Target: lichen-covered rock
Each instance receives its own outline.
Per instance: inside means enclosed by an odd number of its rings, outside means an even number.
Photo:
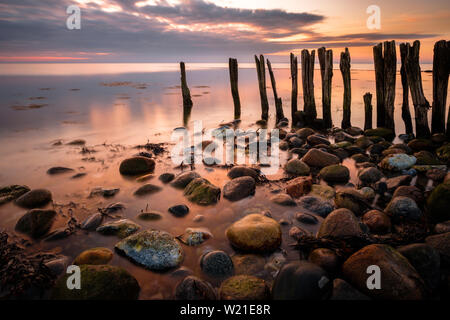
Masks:
[[[336,156],[327,152],[322,151],[318,149],[312,148],[314,149],[311,149],[303,156],[301,160],[309,166],[322,168],[331,165],[340,163],[340,159]]]
[[[254,194],[256,187],[256,183],[253,178],[248,176],[236,178],[230,181],[224,186],[223,191],[223,197],[231,201],[237,201],[247,197]]]
[[[441,222],[445,221],[450,220],[450,180],[449,180],[437,186],[432,192],[427,200],[427,214],[429,219],[434,222]]]
[[[158,186],[151,184],[145,184],[137,189],[134,193],[135,196],[145,196],[153,194],[158,192],[162,190],[162,188]]]
[[[151,270],[164,270],[178,266],[183,261],[183,249],[177,240],[170,234],[164,231],[154,230],[147,230],[130,236],[122,240],[115,245],[116,250],[123,254],[136,263],[145,267]]]
[[[99,248],[94,248],[86,250],[81,253],[75,258],[74,263],[76,265],[101,265],[106,264],[111,260],[113,256],[113,252],[109,249],[108,248],[98,247]]]
[[[277,221],[273,219],[260,214],[249,214],[231,225],[226,231],[226,235],[231,244],[240,250],[260,253],[273,251],[279,247],[281,243],[281,228]]]
[[[194,276],[187,276],[176,286],[174,295],[176,300],[186,300],[190,301],[197,300],[217,300],[217,294],[211,284]]]
[[[149,221],[158,220],[162,218],[162,213],[158,211],[152,210],[151,211],[147,211],[139,213],[138,218],[142,220]]]
[[[395,155],[385,157],[381,162],[380,165],[383,169],[395,171],[399,171],[407,169],[411,167],[416,163],[416,159],[414,156],[410,156],[406,154],[393,154]]]
[[[228,172],[227,176],[231,179],[233,179],[244,176],[249,176],[257,180],[259,176],[258,172],[255,169],[243,166],[235,166]]]
[[[312,184],[310,195],[316,195],[326,199],[334,199],[336,192],[334,188],[327,185]]]
[[[193,180],[197,178],[200,178],[200,176],[197,172],[193,171],[189,171],[180,174],[176,176],[174,180],[171,182],[171,186],[172,186],[179,189],[183,189]]]
[[[221,190],[217,187],[211,184],[208,180],[201,178],[196,178],[189,183],[184,190],[184,194],[187,198],[190,201],[200,205],[209,205],[217,203],[220,196]]]
[[[80,265],[81,277],[81,289],[76,289],[70,290],[67,286],[67,281],[70,274],[66,274],[57,281],[55,286],[52,291],[52,299],[61,300],[136,300],[139,295],[140,288],[136,279],[124,269],[119,267],[107,265]]]
[[[385,209],[385,213],[389,215],[393,221],[401,221],[402,219],[415,220],[419,220],[422,216],[422,212],[417,205],[415,201],[408,197],[399,196],[392,199],[389,203]]]
[[[96,229],[96,231],[104,235],[114,235],[119,237],[120,238],[124,238],[136,232],[140,229],[140,226],[132,221],[127,219],[120,219],[120,220],[109,222],[105,224],[102,225]]]
[[[285,166],[285,171],[290,174],[301,176],[306,176],[310,174],[310,169],[308,165],[299,159],[290,159]]]
[[[150,158],[139,156],[134,156],[136,157],[129,158],[122,161],[120,165],[119,170],[122,175],[137,175],[149,173],[154,171],[155,165],[155,161]]]
[[[234,267],[233,262],[229,255],[223,251],[218,250],[214,251],[207,252],[200,258],[200,264],[202,271],[206,274],[211,277],[215,277],[224,278],[231,276],[234,272]]]
[[[365,247],[355,253],[347,259],[343,265],[342,270],[345,279],[362,292],[373,298],[391,300],[421,300],[424,296],[424,284],[418,273],[405,257],[400,254],[396,249],[386,245],[374,244]],[[381,289],[370,290],[367,285],[367,268],[372,265],[377,265],[381,270]]]
[[[342,165],[338,164],[334,165],[333,165],[325,167],[321,170],[319,174],[321,178],[330,183],[347,183],[350,178],[350,173],[348,168]]]
[[[186,228],[185,232],[180,236],[176,237],[183,243],[190,246],[195,246],[201,244],[205,241],[209,239],[213,236],[211,232],[208,229],[204,228]]]
[[[26,193],[30,191],[30,190],[31,189],[26,186],[16,185],[12,185],[0,188],[0,205],[11,201],[16,199]]]
[[[219,290],[220,300],[267,300],[270,296],[270,291],[264,280],[253,276],[247,275],[240,275],[229,278],[222,283]]]
[[[363,233],[358,220],[354,214],[350,210],[343,208],[332,211],[322,223],[316,237],[331,238],[356,237],[360,237]]]
[[[238,254],[233,256],[232,255],[232,259],[234,267],[235,274],[238,275],[243,274],[257,276],[264,271],[265,261],[264,257],[259,255],[253,254]]]
[[[172,181],[175,177],[176,176],[172,173],[169,173],[165,172],[167,173],[162,173],[158,178],[161,182],[166,183],[168,183]]]
[[[52,201],[52,196],[51,192],[45,189],[35,189],[25,193],[16,199],[15,202],[18,206],[31,209],[36,208],[42,207]]]
[[[46,234],[50,229],[53,224],[56,214],[57,213],[53,210],[32,209],[20,218],[17,223],[15,229],[20,232],[27,234],[34,238],[38,238]]]

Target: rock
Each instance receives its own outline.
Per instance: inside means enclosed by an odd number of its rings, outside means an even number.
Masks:
[[[372,244],[361,249],[348,258],[343,265],[342,270],[344,278],[362,292],[374,298],[388,300],[421,300],[424,296],[424,285],[422,280],[414,268],[405,257],[396,250],[388,245]],[[382,277],[380,289],[372,290],[368,289],[367,284],[367,268],[372,265],[376,265],[380,268]]]
[[[291,137],[289,140],[289,144],[291,148],[297,148],[301,147],[304,143],[305,142],[301,139],[297,137]]]
[[[427,151],[420,151],[420,152],[413,153],[417,160],[416,163],[418,165],[440,165],[442,164],[431,152]]]
[[[147,230],[127,237],[116,244],[115,247],[118,251],[126,256],[136,263],[143,266],[148,269],[153,270],[163,270],[176,267],[183,261],[183,250],[181,246],[173,236],[165,231],[153,230]]]
[[[370,146],[374,144],[371,140],[364,136],[363,136],[356,139],[355,144],[359,147],[363,149],[367,149]]]
[[[86,143],[86,141],[82,139],[77,139],[72,141],[68,143],[67,144],[67,145],[71,145],[78,146],[85,145]]]
[[[297,129],[296,133],[300,139],[305,139],[309,136],[315,134],[315,131],[313,129],[309,128],[302,128],[298,130]]]
[[[406,153],[405,150],[398,148],[389,147],[389,148],[383,151],[382,154],[384,156],[399,154],[403,154]]]
[[[409,185],[412,180],[412,177],[409,175],[402,175],[400,176],[399,176],[387,179],[386,182],[388,192],[394,192],[397,188],[401,186],[405,186]]]
[[[306,224],[314,225],[318,223],[319,222],[317,218],[313,215],[308,213],[302,213],[300,212],[296,214],[295,218],[300,222]]]
[[[233,275],[234,271],[234,268],[232,260],[226,252],[222,251],[211,251],[206,253],[201,257],[200,261],[200,265],[203,272],[209,276],[212,277],[226,278]]]
[[[190,246],[195,246],[200,244],[209,239],[213,236],[211,232],[208,229],[204,228],[186,228],[184,234],[176,238],[179,240],[183,243]]]
[[[370,231],[371,232],[375,234],[385,234],[390,232],[391,228],[391,222],[389,216],[382,212],[377,210],[372,210],[365,213],[362,218],[362,222],[366,225],[367,225]]]
[[[234,179],[239,177],[248,176],[249,176],[256,180],[259,178],[259,174],[258,173],[255,169],[243,166],[235,166],[228,172],[227,176],[231,179]]]
[[[350,135],[355,136],[362,135],[364,132],[361,128],[357,127],[350,127],[344,130]]]
[[[436,224],[434,229],[435,233],[445,233],[450,232],[450,220],[448,221],[447,221]]]
[[[168,183],[172,181],[175,177],[176,176],[172,173],[162,173],[158,178],[161,182],[166,183]]]
[[[290,159],[285,166],[285,171],[290,174],[301,176],[306,176],[310,174],[310,170],[309,166],[299,159]]]
[[[431,180],[439,182],[443,180],[447,174],[447,169],[432,168],[432,169],[426,171],[426,177]]]
[[[179,217],[183,217],[189,213],[189,209],[186,205],[182,204],[180,205],[176,205],[169,208],[168,211],[174,215],[174,216]]]
[[[425,139],[413,139],[408,143],[408,147],[415,151],[429,150],[430,151],[434,150],[434,146],[431,140]]]
[[[414,156],[410,156],[406,154],[394,154],[394,155],[386,157],[381,161],[380,165],[383,169],[395,171],[399,171],[410,168],[411,167],[416,163],[416,159]]]
[[[340,131],[334,134],[334,136],[335,142],[338,143],[347,142],[349,146],[350,145],[355,142],[356,138],[349,134],[344,131]],[[342,147],[345,147],[341,145],[340,147],[344,148]]]
[[[450,144],[447,144],[441,147],[436,150],[436,153],[440,160],[441,160],[449,164],[450,158]]]
[[[330,143],[328,139],[324,136],[316,134],[315,134],[307,136],[307,143],[313,146],[322,144],[326,145],[330,145]]]
[[[220,196],[221,190],[217,187],[212,184],[207,180],[202,178],[196,178],[189,183],[184,190],[184,194],[187,198],[190,201],[200,205],[209,205],[217,203]]]
[[[158,220],[162,218],[162,213],[154,210],[151,211],[141,212],[138,216],[139,219],[147,221],[151,221]]]
[[[429,236],[425,239],[426,244],[432,247],[440,253],[442,263],[445,267],[450,265],[450,232],[446,232],[448,233],[445,233]]]
[[[304,229],[296,226],[293,226],[289,231],[289,236],[296,240],[298,240],[302,238],[310,235],[310,233]]]
[[[394,222],[398,222],[404,219],[411,220],[420,220],[422,217],[422,213],[415,201],[408,197],[399,196],[392,199],[384,210],[386,214],[388,214]]]
[[[388,147],[382,144],[378,143],[376,144],[374,144],[368,147],[367,151],[372,155],[381,155],[383,151],[387,149]]]
[[[174,180],[171,183],[172,186],[179,189],[183,189],[193,180],[201,177],[197,172],[193,171],[189,171],[180,174],[176,176]]]
[[[371,209],[367,202],[366,202],[362,196],[357,190],[350,188],[345,188],[336,193],[335,200],[335,204],[337,208],[346,208],[353,212],[355,215],[360,216],[364,214],[367,211]]]
[[[62,174],[64,173],[73,172],[74,170],[70,168],[64,167],[53,167],[47,170],[47,174],[52,175]]]
[[[103,217],[104,216],[100,213],[98,212],[96,213],[91,215],[85,220],[81,223],[81,229],[85,230],[92,231],[96,230],[98,226],[102,223]]]
[[[327,152],[322,151],[318,149],[311,149],[302,157],[302,161],[308,165],[313,167],[317,167],[322,168],[331,165],[335,164],[339,164],[340,162],[339,158],[336,156]]]
[[[37,208],[45,206],[47,204],[52,201],[52,196],[51,192],[45,189],[35,189],[25,193],[15,200],[15,202],[18,206],[31,209],[33,208]]]
[[[54,230],[48,234],[47,234],[43,240],[48,242],[49,241],[54,241],[66,238],[71,235],[71,231],[67,228],[63,227]]]
[[[333,212],[334,206],[329,202],[319,197],[312,195],[307,195],[309,196],[304,196],[299,199],[298,204],[300,206],[322,217],[326,217],[332,210]]]
[[[430,220],[434,222],[441,222],[445,221],[450,220],[450,180],[449,180],[439,185],[434,189],[430,195],[427,200],[427,215]]]
[[[257,276],[264,271],[265,260],[263,256],[252,254],[240,254],[232,256],[232,259],[234,267],[234,271],[237,276],[243,274]]]
[[[70,263],[69,257],[65,256],[61,256],[63,257],[58,257],[49,261],[45,262],[45,266],[50,269],[53,274],[58,277],[60,275],[64,273],[65,274]]]
[[[106,198],[112,197],[116,195],[120,190],[119,188],[107,189],[105,189],[101,187],[97,187],[93,189],[92,189],[90,193],[89,198],[97,196],[102,196]]]
[[[223,197],[231,201],[237,201],[252,195],[255,193],[256,183],[254,179],[248,176],[236,178],[226,183],[223,189]]]
[[[369,167],[364,169],[359,172],[358,177],[361,182],[365,184],[371,184],[376,182],[380,180],[384,175],[376,168],[372,167]]]
[[[304,261],[297,261],[284,265],[278,274],[274,282],[272,289],[272,295],[274,300],[321,300],[325,295],[330,285],[330,281],[326,272],[318,266],[310,262]]]
[[[155,161],[150,158],[138,156],[129,158],[122,161],[120,165],[119,170],[122,175],[137,175],[149,173],[153,172],[155,167]]]
[[[289,143],[285,141],[281,141],[280,143],[279,141],[279,149],[283,151],[285,151],[289,149]]]
[[[411,186],[410,185],[406,186],[399,186],[395,191],[393,195],[393,198],[400,196],[408,197],[415,201],[417,203],[422,203],[424,199],[423,192],[415,186]]]
[[[350,210],[343,208],[332,211],[322,223],[316,237],[331,238],[356,237],[360,237],[363,233],[358,220],[354,214]]]
[[[360,194],[361,194],[364,199],[364,200],[369,201],[373,200],[376,196],[376,194],[374,190],[372,188],[368,187],[364,187],[358,190]]]
[[[339,267],[339,259],[334,251],[326,248],[320,248],[313,250],[310,254],[308,258],[309,261],[317,265],[330,274],[334,274],[338,271]]]
[[[132,221],[127,219],[121,219],[119,220],[110,222],[102,225],[96,229],[96,231],[104,235],[114,235],[120,237],[118,238],[123,238],[127,237],[136,232],[140,229],[140,226]]]
[[[98,248],[94,248],[84,251],[79,255],[75,258],[74,263],[76,265],[86,265],[84,264],[93,265],[101,265],[106,264],[111,260],[113,256],[113,252],[110,249],[106,248],[100,247]]]
[[[17,231],[27,234],[34,238],[38,238],[44,235],[49,231],[53,224],[56,213],[54,210],[33,209],[29,211],[19,219],[15,227]]]
[[[362,154],[358,153],[359,154],[354,154],[351,156],[351,160],[352,158],[357,164],[360,163],[364,163],[369,161],[370,159],[366,156]]]
[[[279,247],[281,243],[281,228],[277,221],[271,218],[269,218],[260,214],[249,214],[231,225],[226,231],[226,236],[232,245],[237,248],[244,251],[261,252],[261,253],[273,251]]]
[[[347,282],[345,280],[339,279],[338,278],[333,280],[333,288],[332,295],[329,300],[339,300],[337,301],[348,300],[352,301],[361,300],[370,300],[370,298],[356,289]]]
[[[434,290],[438,288],[440,280],[440,258],[439,254],[435,249],[428,245],[423,243],[417,243],[413,244],[407,245],[398,248],[398,252],[408,259],[411,264],[416,270],[422,278],[427,286],[432,290]]]
[[[182,266],[178,268],[177,269],[170,273],[170,276],[175,278],[179,277],[180,278],[184,278],[188,276],[193,274],[193,271],[186,267]]]
[[[270,198],[271,201],[279,205],[284,206],[296,206],[297,204],[293,198],[287,194],[278,194]]]
[[[219,295],[221,300],[267,300],[270,296],[270,291],[263,279],[257,278],[253,276],[245,275],[239,275],[226,279],[221,285],[219,291]]]
[[[334,199],[336,193],[334,188],[327,185],[312,184],[311,193],[312,195],[316,195],[329,200]]]
[[[327,182],[332,183],[345,183],[349,181],[350,177],[350,173],[348,168],[342,165],[338,164],[337,165],[333,165],[325,167],[320,171],[320,177]]]
[[[30,191],[30,190],[27,186],[15,185],[12,185],[0,188],[0,205],[7,203],[18,198],[24,194]]]
[[[68,289],[67,284],[68,278],[72,274],[66,274],[56,282],[56,284],[52,291],[52,299],[61,300],[136,300],[139,295],[140,288],[136,279],[124,269],[119,267],[106,265],[80,265],[81,277],[81,289],[77,290],[72,290]]]
[[[148,181],[154,178],[154,175],[152,174],[145,174],[147,175],[140,176],[136,178],[136,182],[139,182],[140,183]]]
[[[388,141],[392,141],[395,137],[395,133],[391,130],[387,128],[383,128],[379,127],[380,128],[368,129],[364,131],[364,135],[368,137],[379,137],[383,138]]]
[[[286,187],[286,193],[292,197],[294,198],[298,198],[310,192],[312,187],[312,178],[310,177],[298,177],[290,181]]]
[[[196,215],[193,219],[192,221],[195,222],[202,222],[205,218],[205,216],[203,215]]]
[[[198,278],[194,276],[187,276],[176,286],[174,295],[176,300],[186,300],[190,301],[195,300],[217,300],[217,296],[216,292],[213,287],[209,283]]]

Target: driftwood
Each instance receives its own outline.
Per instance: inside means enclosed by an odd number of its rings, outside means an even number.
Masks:
[[[190,91],[187,85],[186,77],[185,66],[184,62],[180,62],[181,78],[181,83],[183,102],[183,107],[186,108],[192,107],[193,103],[191,98]]]
[[[292,125],[294,126],[296,123],[296,117],[295,115],[298,110],[297,104],[298,94],[298,64],[297,57],[292,53],[290,53],[290,68],[292,85],[291,100],[291,113]]]
[[[348,48],[345,48],[345,52],[341,52],[340,63],[340,69],[342,74],[344,86],[343,110],[343,118],[341,126],[344,129],[351,127],[351,87],[350,64],[351,60]]]
[[[435,43],[434,49],[433,66],[433,93],[432,116],[432,133],[445,133],[445,116],[447,96],[449,72],[450,66],[450,41],[441,40]]]
[[[409,89],[407,76],[406,69],[406,44],[400,44],[401,66],[400,72],[401,76],[402,88],[403,92],[402,109],[402,118],[405,124],[405,130],[407,134],[413,134],[412,120],[409,105]]]
[[[257,72],[259,88],[261,104],[261,109],[262,113],[261,118],[263,120],[268,120],[268,114],[269,106],[267,96],[266,88],[265,71],[265,67],[264,56],[262,55],[261,54],[259,59],[255,54],[255,60]]]
[[[385,123],[384,94],[384,69],[383,48],[382,43],[380,43],[373,47],[374,65],[375,69],[376,89],[376,93],[377,107],[376,111],[377,119],[377,127],[385,127]]]
[[[428,123],[428,111],[430,107],[429,103],[425,97],[423,92],[421,72],[419,61],[420,43],[419,41],[415,41],[412,48],[408,42],[406,45],[406,68],[407,76],[415,112],[416,134],[417,138],[426,138],[430,136],[430,131]]]
[[[371,129],[372,129],[372,108],[373,110],[372,103],[372,94],[368,92],[363,96],[365,108],[365,119],[364,130]]]
[[[322,84],[322,103],[323,119],[325,128],[332,128],[331,105],[331,92],[332,88],[333,66],[333,54],[332,50],[328,50],[324,47],[318,48],[318,56],[320,65]]]
[[[276,82],[271,65],[270,61],[267,58],[267,64],[271,81],[272,88],[275,102],[276,112],[276,123],[279,123],[279,121],[285,118],[282,106],[282,102],[281,97],[278,97],[278,95],[276,87]]]
[[[315,103],[314,92],[314,68],[315,52],[313,49],[310,54],[309,51],[305,49],[301,53],[302,84],[303,88],[304,110],[306,117],[307,123],[310,124],[316,119],[317,115]]]
[[[238,88],[238,66],[237,59],[231,58],[229,58],[229,69],[230,79],[231,91],[233,99],[234,107],[234,117],[235,119],[239,119],[241,115],[241,106]]]

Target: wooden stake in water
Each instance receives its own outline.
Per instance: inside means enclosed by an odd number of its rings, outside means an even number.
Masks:
[[[395,133],[394,108],[395,97],[396,75],[396,69],[397,65],[396,54],[396,48],[395,41],[385,41],[384,44],[384,97],[385,119],[385,127],[390,129]]]
[[[239,119],[241,115],[241,106],[238,88],[238,66],[237,59],[231,58],[229,58],[229,69],[230,79],[231,91],[233,99],[234,107],[234,117],[235,119]]]
[[[400,72],[401,76],[402,88],[403,92],[402,109],[402,118],[405,124],[405,130],[407,134],[413,134],[412,120],[409,105],[409,89],[407,76],[405,64],[406,62],[406,44],[400,44],[401,66]]]
[[[383,51],[383,47],[382,43],[380,43],[373,47],[374,65],[375,70],[376,90],[377,110],[376,108],[377,127],[385,127],[385,113],[384,100],[385,102],[384,95],[384,64]]]
[[[372,129],[372,109],[373,111],[372,102],[372,94],[368,92],[363,96],[365,108],[365,117],[364,130],[371,129]]]
[[[333,66],[333,54],[332,50],[328,50],[324,47],[318,48],[318,55],[320,66],[321,71],[322,87],[322,101],[323,119],[325,128],[332,128],[331,105],[331,92],[332,88]]]
[[[297,57],[292,53],[290,53],[290,68],[292,85],[291,100],[291,113],[292,125],[295,126],[296,124],[295,115],[298,110],[297,104],[298,94],[298,64]]]
[[[432,116],[432,133],[445,133],[445,116],[447,96],[449,72],[450,68],[450,41],[441,40],[435,43],[434,49],[433,66],[433,93]]]
[[[261,54],[259,59],[255,54],[255,60],[257,72],[259,88],[261,104],[261,108],[262,112],[261,119],[267,121],[268,119],[268,112],[269,106],[268,102],[266,89],[265,70],[265,65],[264,56],[262,55]]]
[[[278,124],[281,120],[285,118],[282,106],[282,101],[280,97],[278,97],[278,95],[276,87],[276,82],[270,61],[267,58],[267,64],[271,81],[272,88],[275,102],[276,112],[276,123]]]
[[[317,113],[315,104],[314,89],[314,70],[315,50],[311,50],[311,55],[307,49],[301,51],[301,55],[302,81],[303,88],[304,110],[308,124],[312,124],[317,117]]]
[[[343,118],[341,126],[344,129],[351,127],[351,86],[350,65],[351,61],[349,52],[348,48],[345,48],[345,52],[341,52],[340,63],[340,69],[342,74],[344,86],[343,109]]]
[[[183,107],[185,108],[192,107],[193,103],[191,98],[190,91],[187,85],[186,77],[185,66],[184,62],[180,62],[181,78],[181,85],[183,101]]]

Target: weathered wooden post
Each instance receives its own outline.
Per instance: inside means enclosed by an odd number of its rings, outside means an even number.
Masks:
[[[385,115],[384,100],[385,102],[384,95],[384,69],[383,48],[382,43],[380,43],[373,47],[374,65],[375,69],[376,89],[376,93],[377,107],[376,111],[377,119],[377,127],[385,127]]]
[[[390,129],[395,133],[394,107],[395,97],[396,75],[397,60],[396,57],[396,48],[395,41],[385,41],[384,44],[384,97],[385,119],[385,127]]]
[[[445,118],[447,95],[450,64],[450,41],[441,40],[435,43],[434,49],[433,66],[433,93],[432,116],[432,133],[445,133]]]
[[[267,58],[267,64],[271,81],[274,98],[275,102],[276,112],[276,123],[278,124],[281,120],[285,118],[282,106],[282,101],[280,97],[278,97],[278,95],[276,87],[276,82],[270,61]]]
[[[342,128],[345,129],[351,127],[351,87],[350,64],[351,60],[348,48],[345,48],[345,52],[341,52],[340,63],[340,69],[342,74],[344,86],[343,110],[343,119],[341,125]]]
[[[315,103],[314,90],[314,70],[315,50],[311,50],[311,55],[307,49],[301,51],[301,55],[302,83],[303,88],[304,110],[306,118],[308,124],[312,124],[315,119],[316,119],[317,115]]]
[[[181,76],[181,85],[183,101],[183,107],[185,108],[192,107],[193,103],[190,95],[190,91],[187,85],[186,77],[185,66],[184,62],[180,62]]]
[[[332,87],[333,67],[333,54],[332,50],[328,50],[324,47],[318,48],[318,55],[320,66],[321,71],[322,87],[322,107],[323,117],[325,128],[332,128],[331,105],[331,91]]]
[[[423,91],[421,75],[421,70],[419,62],[420,41],[416,40],[411,48],[409,43],[406,44],[406,69],[408,81],[415,111],[416,136],[420,138],[425,138],[430,136],[430,131],[428,123],[428,116],[427,114],[430,107],[429,103],[425,97]]]
[[[371,129],[372,129],[372,109],[373,111],[372,102],[372,94],[368,92],[363,96],[365,108],[365,117],[364,130]]]
[[[230,79],[231,91],[233,99],[234,107],[234,117],[235,119],[239,119],[241,115],[241,106],[238,88],[238,66],[237,59],[231,58],[229,58],[229,69]]]
[[[296,126],[296,117],[295,115],[298,110],[297,104],[298,94],[298,64],[297,57],[292,53],[290,53],[290,64],[291,80],[292,84],[291,99],[291,112],[292,126]]]
[[[255,60],[257,72],[259,88],[262,112],[261,119],[267,121],[268,119],[268,112],[269,106],[267,96],[266,88],[265,71],[265,67],[264,56],[262,55],[261,54],[259,59],[255,54]]]
[[[402,43],[400,44],[401,64],[401,70],[400,70],[402,86],[403,93],[402,110],[402,118],[405,124],[405,130],[407,134],[413,134],[412,120],[411,117],[409,105],[409,89],[407,76],[406,69],[406,44]]]

